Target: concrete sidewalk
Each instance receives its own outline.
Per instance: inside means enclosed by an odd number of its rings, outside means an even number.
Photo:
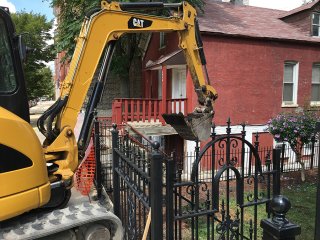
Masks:
[[[34,106],[29,109],[30,113],[30,115],[34,115],[41,114],[51,106],[54,104],[54,101],[39,101],[36,106]]]

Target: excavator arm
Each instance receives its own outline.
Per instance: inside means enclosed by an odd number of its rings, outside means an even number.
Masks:
[[[179,36],[179,46],[184,52],[187,64],[193,80],[194,88],[197,94],[199,102],[203,107],[197,108],[196,113],[204,112],[213,115],[213,103],[217,96],[215,89],[209,83],[203,50],[196,18],[196,11],[192,6],[185,2],[177,4],[168,4],[160,2],[140,3],[121,3],[102,1],[100,10],[85,18],[77,42],[74,54],[71,61],[69,71],[61,86],[61,96],[53,106],[39,119],[38,124],[39,129],[47,138],[44,145],[46,160],[59,166],[54,175],[60,175],[65,180],[70,179],[78,165],[78,156],[82,157],[90,132],[93,116],[93,111],[101,97],[116,41],[125,33],[160,32],[170,32],[175,31]],[[101,58],[102,60],[97,82],[94,87],[80,134],[78,144],[75,139],[73,130],[76,124],[78,116]],[[170,17],[155,16],[134,12],[134,10],[146,10],[156,8],[169,8],[174,11]]]

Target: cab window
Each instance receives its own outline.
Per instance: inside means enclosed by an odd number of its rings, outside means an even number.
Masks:
[[[7,29],[3,19],[0,18],[0,93],[10,93],[16,90],[17,86],[17,83],[15,75],[12,56],[12,52],[10,46]]]

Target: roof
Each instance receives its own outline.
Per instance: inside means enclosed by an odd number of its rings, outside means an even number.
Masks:
[[[170,68],[173,66],[180,65],[185,65],[186,63],[184,55],[181,49],[180,49],[163,56],[162,56],[158,59],[155,61],[153,61],[149,60],[146,64],[146,69],[152,70],[161,69],[162,64],[163,65],[167,65],[169,69]]]
[[[211,1],[207,1],[204,10],[205,14],[199,14],[200,31],[208,33],[228,35],[249,37],[287,40],[311,42],[320,43],[320,38],[306,35],[294,26],[279,19],[287,12],[285,11],[249,6],[243,6],[226,3]],[[318,3],[319,0],[317,0],[314,4]]]
[[[307,4],[306,4],[294,9],[284,13],[280,18],[284,18],[295,14],[303,11],[308,10],[312,8],[320,1],[318,0],[316,0],[311,2]]]

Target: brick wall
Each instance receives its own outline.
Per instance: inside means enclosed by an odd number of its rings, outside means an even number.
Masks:
[[[291,111],[295,108],[282,108],[283,70],[285,61],[295,61],[299,62],[298,90],[298,105],[303,106],[310,99],[311,91],[312,63],[320,62],[320,46],[315,44],[298,43],[279,41],[264,40],[223,36],[203,35],[204,48],[207,60],[207,66],[211,83],[217,90],[219,97],[215,105],[216,114],[215,119],[217,125],[223,125],[229,116],[234,124],[238,124],[244,122],[248,124],[264,124],[272,117],[282,111]],[[190,112],[197,102],[197,98],[190,79],[188,79],[187,93],[188,101],[188,108]],[[149,51],[146,54],[145,63],[149,60],[155,60],[160,56],[155,40],[150,43]]]
[[[105,86],[104,93],[100,102],[97,107],[98,112],[99,116],[110,116],[112,105],[112,100],[120,96],[120,88],[121,84],[119,84],[120,79],[117,75],[111,74],[109,74],[107,81]]]
[[[108,77],[103,95],[100,103],[99,103],[97,108],[99,116],[111,116],[112,102],[114,98],[137,98],[141,97],[142,93],[141,89],[141,61],[138,57],[133,60],[131,67],[129,75],[129,79],[110,73]]]
[[[223,124],[229,115],[235,124],[245,121],[251,124],[264,124],[271,117],[289,108],[282,108],[283,70],[284,62],[290,60],[299,62],[298,91],[298,105],[303,106],[310,99],[311,89],[312,63],[316,62],[320,62],[320,46],[283,42],[277,42],[273,41],[222,37],[203,36],[204,46],[208,61],[208,69],[211,83],[216,89],[219,95],[216,105],[216,114],[215,118],[218,124]]]

